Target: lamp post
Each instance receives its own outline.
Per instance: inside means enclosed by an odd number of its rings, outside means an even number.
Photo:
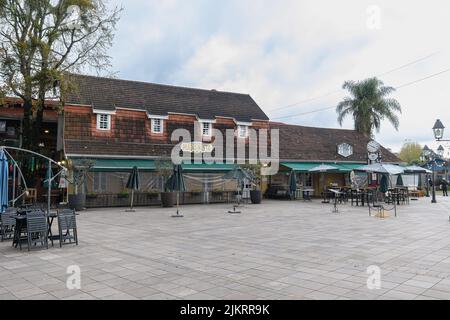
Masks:
[[[426,144],[422,150],[423,158],[426,160],[428,164],[432,162],[432,198],[431,203],[436,203],[435,180],[435,174],[434,170],[436,166],[436,155]],[[429,182],[427,178],[427,197],[429,197]]]

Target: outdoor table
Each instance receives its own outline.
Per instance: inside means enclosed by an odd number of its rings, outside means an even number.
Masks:
[[[47,236],[48,238],[51,242],[52,246],[54,246],[54,240],[58,240],[60,239],[59,235],[53,235],[52,232],[52,226],[54,219],[55,218],[57,217],[57,213],[55,212],[50,212],[47,216],[48,229]]]
[[[338,197],[342,195],[343,193],[341,191],[334,189],[327,189],[334,194],[334,207],[333,211],[334,213],[338,213],[339,212],[337,206]]]
[[[21,243],[22,238],[21,240],[20,236],[21,232],[24,227],[26,227],[26,215],[22,214],[17,214],[15,215],[11,215],[15,218],[16,222],[16,225],[14,229],[13,242],[12,244],[16,249],[18,245],[21,251],[22,248]]]
[[[303,200],[307,201],[311,201],[311,197],[310,192],[314,192],[314,189],[310,188],[305,188],[303,189],[302,190],[303,196]]]

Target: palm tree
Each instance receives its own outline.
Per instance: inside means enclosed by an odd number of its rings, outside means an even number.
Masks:
[[[399,123],[397,112],[401,113],[401,106],[397,100],[387,97],[390,93],[394,92],[396,88],[384,86],[382,81],[376,78],[371,78],[357,82],[353,81],[346,81],[342,87],[350,92],[351,97],[345,97],[337,106],[336,111],[338,114],[338,121],[341,126],[344,118],[350,115],[353,116],[355,130],[371,138],[374,129],[379,132],[382,120],[387,119],[398,131]]]

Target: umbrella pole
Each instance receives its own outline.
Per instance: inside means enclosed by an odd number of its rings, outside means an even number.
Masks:
[[[131,208],[129,209],[133,210],[133,206],[134,196],[134,189],[132,189],[131,200]]]
[[[184,217],[184,216],[179,213],[179,191],[177,191],[176,201],[177,211],[175,215],[172,215],[173,218]]]

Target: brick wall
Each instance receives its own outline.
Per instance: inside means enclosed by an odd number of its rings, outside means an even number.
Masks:
[[[195,116],[175,114],[170,114],[168,120],[163,120],[163,134],[151,133],[151,121],[145,112],[131,110],[117,109],[115,115],[111,115],[111,130],[106,131],[97,129],[96,116],[93,112],[91,106],[79,106],[67,105],[64,110],[65,114],[65,127],[64,136],[67,153],[116,154],[142,155],[151,156],[169,155],[172,148],[179,141],[171,141],[171,135],[174,130],[179,129],[185,129],[190,132],[192,139],[194,136],[194,122],[197,120]],[[216,123],[212,124],[212,128],[220,130],[225,138],[225,133],[227,129],[236,129],[236,125],[232,119],[222,118],[217,118]],[[253,128],[258,130],[262,128],[268,128],[268,122],[258,121],[254,123]],[[214,142],[214,138],[206,140],[209,142]],[[248,145],[248,139],[246,141]]]

